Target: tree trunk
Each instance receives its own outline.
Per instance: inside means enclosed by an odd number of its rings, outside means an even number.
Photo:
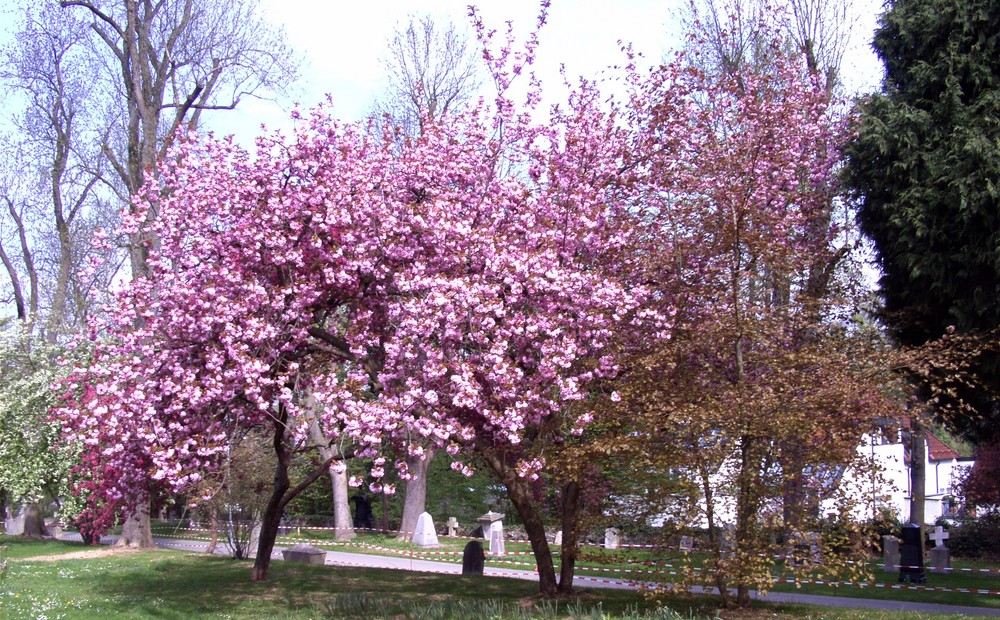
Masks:
[[[254,565],[251,574],[251,581],[267,581],[271,556],[277,536],[286,492],[291,487],[288,471],[290,456],[285,445],[285,430],[288,419],[287,411],[282,406],[278,418],[275,422],[273,444],[276,460],[272,492],[263,516]]]
[[[562,540],[560,575],[558,589],[559,594],[572,594],[576,560],[579,548],[579,528],[580,486],[575,480],[564,485],[561,506]]]
[[[133,513],[128,515],[122,526],[122,534],[115,546],[146,549],[155,547],[151,530],[149,497],[146,493],[139,500]]]
[[[335,540],[340,541],[353,540],[356,536],[350,510],[349,498],[348,475],[346,469],[338,472],[331,468],[329,473],[332,489],[335,535]]]
[[[746,582],[748,577],[745,573],[748,567],[744,566],[746,556],[745,549],[752,547],[754,535],[754,521],[757,515],[759,504],[759,491],[754,488],[754,479],[751,472],[755,471],[754,462],[754,456],[757,440],[750,436],[743,436],[741,440],[741,470],[738,477],[738,488],[736,526],[734,533],[734,550],[738,567],[736,606],[740,608],[750,607],[750,587]]]
[[[39,503],[35,502],[26,505],[24,513],[24,523],[22,536],[27,538],[40,539],[48,534],[45,524],[41,508]]]
[[[548,545],[542,520],[531,499],[527,485],[519,480],[520,484],[507,484],[508,496],[521,518],[535,557],[539,581],[539,592],[545,596],[554,596],[558,590],[551,550]]]
[[[544,596],[554,596],[558,589],[552,556],[545,535],[544,525],[539,514],[532,501],[530,491],[524,479],[518,477],[515,471],[504,463],[502,457],[489,449],[479,449],[481,455],[507,490],[508,496],[522,521],[535,557],[539,583],[539,591]]]
[[[434,449],[428,449],[423,458],[408,456],[406,460],[409,471],[412,477],[406,482],[403,512],[397,540],[409,540],[415,531],[419,517],[426,509],[427,473],[431,462],[435,454]]]
[[[333,507],[335,540],[341,541],[352,540],[356,536],[350,511],[348,484],[348,479],[346,469],[339,472],[330,467],[329,474],[331,485]],[[316,415],[317,405],[314,399],[309,395],[305,412],[309,422],[310,439],[317,447],[323,459],[329,461],[341,456],[339,448],[332,446],[323,433]]]
[[[251,581],[267,581],[270,562],[279,528],[284,494],[289,488],[287,470],[284,476],[284,485],[279,484],[277,480],[278,475],[276,472],[276,482],[262,520],[255,561],[251,574]],[[287,465],[279,464],[276,469],[287,469]]]
[[[920,544],[922,557],[924,552],[924,539],[926,495],[926,431],[921,422],[915,418],[911,418],[911,444],[910,477],[911,495],[909,520],[920,527]]]
[[[784,545],[789,545],[796,533],[802,532],[807,513],[812,508],[812,504],[807,497],[806,489],[807,483],[801,446],[797,446],[786,443],[781,449],[782,459],[782,467],[785,473],[782,508],[783,512],[783,527]]]
[[[700,478],[705,499],[706,513],[705,512],[709,548],[717,563],[722,561],[722,553],[721,542],[716,533],[717,529],[714,508],[714,494],[711,484],[711,477],[706,467],[702,465],[699,469]],[[729,607],[730,603],[728,584],[723,573],[717,566],[715,573],[715,582],[724,607]]]

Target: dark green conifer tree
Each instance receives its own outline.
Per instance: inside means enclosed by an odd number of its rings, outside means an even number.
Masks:
[[[902,345],[918,345],[940,337],[952,327],[960,334],[988,334],[1000,325],[1000,3],[996,0],[890,0],[872,42],[886,69],[881,91],[862,100],[857,135],[847,149],[846,181],[858,202],[860,227],[874,242],[882,275],[880,285],[885,303],[884,320]],[[988,390],[959,388],[959,396],[978,410],[979,416],[951,419],[959,430],[974,439],[1000,434],[1000,405]],[[976,360],[975,371],[985,387],[1000,387],[1000,366],[995,356],[985,355]]]

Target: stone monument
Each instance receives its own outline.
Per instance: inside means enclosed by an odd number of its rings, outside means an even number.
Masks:
[[[502,521],[495,521],[490,525],[489,538],[489,550],[491,555],[501,556],[505,555],[505,542]]]
[[[434,547],[439,545],[438,537],[436,533],[431,515],[427,512],[424,512],[419,515],[415,531],[411,540],[415,545],[426,547]]]
[[[477,540],[471,540],[465,547],[463,552],[462,575],[483,575],[484,570],[485,556],[482,543]]]
[[[883,570],[886,572],[899,572],[900,556],[900,543],[899,539],[891,535],[883,535]]]
[[[611,527],[613,528],[606,528],[605,533],[605,540],[604,547],[607,549],[618,549],[620,545],[621,539],[620,529]]]
[[[926,583],[926,577],[922,550],[921,529],[919,525],[911,523],[902,526],[902,543],[900,551],[900,569],[898,581],[903,582],[908,581],[919,584]]]
[[[943,542],[951,536],[942,526],[937,526],[929,538],[935,542],[935,546],[930,550],[931,570],[932,573],[941,574],[949,572],[950,567],[950,550]]]

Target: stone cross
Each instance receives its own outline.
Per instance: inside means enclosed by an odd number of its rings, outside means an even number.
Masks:
[[[944,541],[950,537],[950,535],[944,528],[940,526],[936,526],[933,533],[929,535],[929,538],[935,542],[935,547],[945,547]]]
[[[449,537],[456,537],[458,534],[458,530],[459,524],[456,517],[450,517],[447,522],[448,534]]]

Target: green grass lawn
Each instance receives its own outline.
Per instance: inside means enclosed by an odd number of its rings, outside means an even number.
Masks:
[[[35,560],[39,556],[66,555],[95,549],[72,543],[49,541],[36,542],[0,537],[0,546],[7,546],[8,570],[0,585],[0,618],[347,618],[495,618],[500,620],[524,618],[669,618],[673,620],[716,617],[759,618],[931,618],[927,615],[818,608],[801,605],[755,605],[755,612],[718,612],[714,597],[674,596],[650,601],[641,592],[581,588],[580,596],[570,600],[548,601],[538,598],[536,583],[512,579],[465,577],[373,569],[314,566],[274,562],[268,583],[249,582],[249,563],[195,553],[164,551],[134,552],[88,559]],[[977,604],[964,600],[938,600],[954,604]],[[883,598],[891,590],[869,590]],[[838,591],[842,596],[855,596],[854,590]],[[961,573],[947,577],[961,579]]]
[[[894,600],[1000,608],[1000,595],[949,591],[959,589],[1000,591],[1000,573],[954,572],[943,574],[927,573],[928,584],[921,588],[895,588],[899,574],[882,572],[880,563],[872,561],[869,569],[875,581],[863,587],[853,584],[774,583],[773,592],[794,592],[856,598]],[[687,567],[694,570],[696,576],[704,558],[698,555],[640,549],[624,549],[608,551],[598,547],[583,547],[576,576],[631,581],[675,583]],[[300,528],[278,539],[278,545],[291,545],[302,541],[332,550],[400,556],[456,563],[461,563],[461,552],[469,539],[440,537],[441,547],[430,550],[397,539],[392,534],[362,533],[349,542],[335,542],[331,530]],[[533,569],[534,561],[531,555],[510,555],[502,559],[487,557],[487,566],[500,569]],[[976,563],[957,560],[953,562],[954,568],[999,568],[994,564]],[[160,527],[155,535],[183,537],[185,531]],[[527,543],[509,542],[507,552],[522,552],[531,550]],[[776,578],[791,577],[778,562],[775,572]],[[204,538],[204,533],[186,533],[189,538]],[[692,583],[710,585],[709,580],[695,578]],[[557,566],[559,559],[557,549],[553,549]]]

